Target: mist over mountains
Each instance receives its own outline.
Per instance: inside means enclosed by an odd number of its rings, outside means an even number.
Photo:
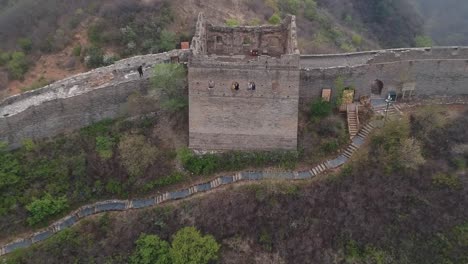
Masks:
[[[425,29],[428,35],[430,35],[434,41],[434,45],[468,45],[468,1],[464,0],[410,0],[413,2],[424,19]]]

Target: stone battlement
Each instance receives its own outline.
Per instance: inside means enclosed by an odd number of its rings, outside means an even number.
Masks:
[[[390,91],[394,91],[401,95],[405,94],[420,98],[435,97],[447,97],[468,95],[468,47],[435,47],[431,48],[413,48],[382,50],[353,53],[321,55],[301,55],[301,83],[300,96],[302,102],[307,102],[319,96],[323,88],[334,88],[334,83],[337,78],[342,78],[347,86],[351,86],[356,89],[355,99],[365,95],[372,95],[372,85],[378,80],[383,86],[381,93],[373,95],[383,96]]]
[[[200,15],[193,43],[194,52],[189,62],[189,147],[193,149],[212,150],[248,150],[297,149],[297,133],[299,90],[299,53],[297,48],[295,16],[288,16],[279,26],[237,27],[214,26],[205,23],[202,15]]]
[[[279,148],[291,148],[296,145],[298,101],[306,103],[320,96],[322,88],[332,88],[332,94],[336,95],[334,84],[337,78],[342,78],[347,86],[353,86],[356,91],[355,100],[364,95],[371,95],[373,83],[378,79],[383,85],[381,96],[390,90],[401,94],[410,89],[413,97],[422,98],[444,98],[468,95],[468,47],[444,47],[384,50],[340,54],[312,55],[284,54],[279,57],[263,55],[252,57],[245,55],[203,55],[203,42],[194,38],[191,50],[176,50],[166,53],[139,56],[119,61],[112,65],[64,79],[40,89],[9,97],[0,102],[0,141],[7,142],[10,147],[18,147],[24,139],[39,139],[78,129],[106,118],[115,118],[120,115],[129,95],[136,92],[145,92],[149,85],[150,69],[154,64],[170,62],[172,56],[179,56],[183,62],[190,58],[189,70],[191,101],[191,125],[199,124],[198,137],[191,136],[193,147],[210,143],[212,148],[228,149],[243,142],[252,148],[268,149]],[[136,68],[144,64],[145,78],[139,78]],[[239,91],[231,89],[233,82],[239,83]],[[204,133],[212,134],[214,140],[204,137]],[[255,83],[255,90],[249,89],[249,83]],[[262,133],[270,133],[269,137],[261,137]],[[238,134],[231,132],[240,129]],[[204,32],[198,28],[197,33]]]
[[[13,96],[5,99],[0,104],[0,141],[6,142],[12,147],[18,147],[24,139],[36,139],[53,136],[65,132],[75,130],[107,118],[115,118],[121,113],[129,95],[136,92],[144,92],[148,87],[152,69],[155,64],[170,62],[171,56],[178,56],[186,61],[191,51],[175,50],[167,53],[145,55],[122,60],[110,66],[104,67],[70,77],[56,82],[40,89]],[[143,65],[145,73],[144,77],[140,78],[136,70],[139,65]]]
[[[455,60],[460,59],[464,60],[468,59],[468,47],[462,47],[455,46],[451,47],[439,47],[417,48],[406,48],[369,51],[351,53],[331,54],[309,55],[301,55],[301,68],[304,69],[328,68],[345,67],[351,67],[368,64],[387,63],[402,61],[427,60]]]

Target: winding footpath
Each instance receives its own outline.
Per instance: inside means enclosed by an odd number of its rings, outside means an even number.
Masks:
[[[1,246],[0,249],[0,256],[8,254],[17,249],[26,248],[34,244],[42,241],[67,228],[72,226],[81,220],[89,216],[105,212],[114,211],[125,211],[146,208],[154,206],[170,201],[184,199],[201,192],[207,192],[228,184],[234,184],[241,181],[257,181],[267,179],[300,180],[310,179],[329,170],[338,168],[347,162],[356,151],[364,144],[366,139],[374,128],[383,126],[383,121],[373,121],[362,127],[357,135],[352,138],[352,142],[344,150],[341,154],[334,159],[328,160],[308,170],[302,171],[278,172],[264,172],[260,171],[254,172],[240,172],[233,175],[219,177],[209,182],[198,184],[185,189],[166,193],[153,197],[145,199],[119,200],[109,200],[83,206],[44,229],[12,242]]]

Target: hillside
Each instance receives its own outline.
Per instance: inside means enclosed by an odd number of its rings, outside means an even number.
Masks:
[[[82,222],[77,226],[29,249],[18,251],[6,257],[7,263],[146,263],[130,261],[142,246],[139,238],[141,234],[157,235],[164,241],[171,242],[174,249],[175,234],[185,226],[194,226],[205,234],[211,234],[221,247],[219,253],[219,263],[284,263],[415,264],[466,263],[468,259],[468,215],[466,209],[468,202],[466,166],[467,158],[462,146],[466,146],[468,137],[466,127],[468,123],[465,106],[455,106],[440,108],[431,106],[410,111],[407,119],[390,122],[382,129],[373,133],[367,147],[361,150],[351,163],[339,171],[311,181],[302,182],[272,181],[259,184],[249,183],[198,196],[192,199],[147,210],[105,214]],[[149,244],[146,248],[156,258],[168,253],[156,250],[158,244]]]
[[[140,54],[155,53],[172,49],[178,47],[180,41],[189,41],[193,33],[196,17],[199,12],[205,12],[209,22],[214,24],[251,25],[277,23],[282,16],[290,13],[298,16],[299,45],[302,53],[331,53],[355,51],[392,47],[406,47],[414,45],[414,37],[422,33],[422,24],[416,13],[407,4],[405,0],[387,1],[377,4],[372,1],[346,1],[342,0],[328,1],[300,0],[257,0],[253,1],[233,0],[176,1],[154,0],[139,1],[133,0],[120,0],[116,1],[104,0],[97,1],[83,0],[70,2],[61,0],[46,0],[39,2],[31,0],[5,1],[0,2],[0,84],[0,97],[34,89],[76,73],[111,63],[118,59]]]

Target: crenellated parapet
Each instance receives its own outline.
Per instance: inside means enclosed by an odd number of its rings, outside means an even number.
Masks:
[[[232,144],[225,143],[245,141],[249,133],[253,135],[248,143],[252,148],[263,147],[260,142],[267,142],[269,148],[289,148],[295,145],[295,139],[292,135],[297,133],[297,100],[304,103],[321,96],[321,90],[325,88],[335,89],[335,81],[341,77],[346,85],[354,87],[356,91],[355,99],[372,94],[372,87],[377,79],[384,84],[380,96],[384,96],[389,91],[395,91],[399,94],[411,92],[413,98],[434,98],[440,100],[468,96],[468,47],[446,47],[397,49],[326,55],[299,55],[292,49],[278,56],[260,55],[256,57],[241,55],[226,56],[222,55],[206,55],[206,45],[199,50],[203,54],[195,55],[196,45],[192,44],[192,50],[176,50],[166,53],[137,56],[119,61],[112,65],[100,68],[61,80],[40,89],[9,97],[0,102],[0,140],[8,143],[11,148],[18,147],[24,139],[40,139],[75,130],[107,118],[116,118],[121,114],[129,95],[136,92],[145,92],[149,86],[150,69],[156,64],[170,62],[172,57],[178,56],[181,61],[188,61],[190,56],[189,71],[192,98],[191,103],[192,114],[199,113],[200,120],[193,114],[190,122],[194,127],[202,124],[197,135],[202,135],[204,130],[215,131],[213,137],[219,146],[229,148]],[[195,146],[204,146],[206,137],[192,137]],[[234,129],[244,129],[240,136],[228,139]],[[141,79],[136,70],[141,64],[144,68],[145,76]],[[282,126],[269,126],[266,120],[272,120]],[[256,137],[262,133],[273,133],[271,137]],[[202,110],[208,103],[212,104],[209,112]],[[232,89],[235,82],[239,83],[239,90]],[[289,137],[284,137],[283,132],[288,131]],[[211,126],[220,128],[215,130]]]
[[[302,101],[306,102],[319,96],[323,88],[334,88],[337,78],[342,78],[347,86],[352,86],[356,91],[356,97],[372,95],[372,87],[377,80],[384,84],[381,93],[374,96],[384,96],[389,91],[394,91],[401,95],[410,95],[415,98],[436,98],[468,95],[468,47],[434,47],[432,48],[413,48],[382,50],[353,53],[318,55],[301,55],[301,81],[300,96]]]
[[[121,60],[112,65],[100,68],[55,82],[43,88],[13,96],[5,99],[0,104],[0,141],[6,142],[13,148],[19,146],[24,139],[37,139],[54,136],[62,133],[78,129],[107,118],[115,118],[120,115],[129,95],[136,92],[144,92],[149,86],[149,80],[154,65],[160,63],[169,63],[172,57],[177,56],[182,60],[186,61],[191,51],[187,50],[176,50],[166,53],[138,56]],[[144,69],[144,76],[140,78],[136,68],[141,65]]]

